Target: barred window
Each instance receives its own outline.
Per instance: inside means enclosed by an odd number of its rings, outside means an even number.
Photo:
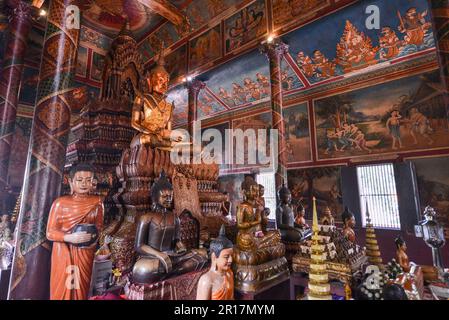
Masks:
[[[357,174],[361,208],[362,226],[366,227],[366,212],[368,207],[371,222],[375,228],[400,230],[401,228],[397,192],[393,164],[387,164],[360,166],[357,167]]]
[[[265,190],[264,195],[265,203],[265,207],[270,209],[270,213],[269,218],[271,220],[275,220],[276,218],[276,194],[275,179],[275,175],[272,173],[261,173],[256,176],[256,179],[257,183],[263,185]]]

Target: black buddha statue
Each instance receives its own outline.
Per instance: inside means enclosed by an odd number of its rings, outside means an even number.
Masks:
[[[136,234],[135,249],[139,257],[133,268],[133,281],[139,283],[153,283],[167,278],[173,276],[202,269],[207,263],[207,254],[206,250],[194,249],[188,252],[180,239],[180,221],[176,214],[172,211],[173,203],[173,189],[172,185],[167,178],[163,170],[160,177],[153,185],[151,189],[152,211],[141,216],[138,221]]]
[[[290,190],[284,185],[279,191],[278,195],[280,201],[279,205],[276,210],[276,217],[277,227],[280,231],[282,240],[288,242],[299,242],[311,236],[312,232],[310,228],[305,228],[299,225],[295,222],[295,218],[291,203],[292,196]]]

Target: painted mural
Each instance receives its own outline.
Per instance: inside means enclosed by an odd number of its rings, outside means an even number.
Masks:
[[[321,99],[315,102],[314,108],[315,112],[318,154],[319,159],[351,157],[370,154],[391,153],[422,149],[428,150],[434,148],[449,146],[447,112],[444,101],[444,89],[440,81],[440,72],[436,71],[381,84],[370,87]]]
[[[102,76],[105,62],[105,57],[96,52],[93,52],[92,58],[92,62],[90,74],[91,79],[99,82],[102,80]]]
[[[242,56],[225,64],[204,76],[208,87],[230,108],[241,107],[247,105],[254,105],[264,101],[268,101],[270,97],[270,86],[268,61],[264,55],[260,54],[256,49]]]
[[[364,72],[390,64],[393,60],[435,48],[435,43],[430,18],[429,10],[426,1],[410,0],[384,1],[379,0],[375,1],[366,1],[353,5],[334,14],[319,20],[319,28],[315,22],[287,35],[284,40],[290,45],[290,52],[302,72],[311,84],[335,77]],[[377,5],[381,11],[380,20],[381,25],[379,30],[367,30],[365,8],[369,5]],[[336,32],[323,32],[323,30],[335,30]]]
[[[265,4],[265,0],[257,0],[252,4],[244,8],[239,12],[227,19],[224,23],[225,45],[226,53],[228,53],[238,49],[254,41],[267,33],[267,13]]]
[[[190,41],[190,50],[189,69],[192,70],[202,66],[217,59],[221,57],[221,29],[219,24],[217,26],[209,30],[198,37]]]
[[[267,133],[266,148],[267,152],[267,156],[269,156],[270,145],[269,136],[269,131],[272,127],[272,116],[270,112],[262,113],[250,116],[243,117],[239,119],[233,120],[232,125],[232,130],[240,129],[244,132],[248,129],[254,130],[257,136],[256,138],[258,139],[259,130],[263,130]],[[249,164],[249,158],[248,154],[249,148],[247,139],[245,139],[244,146],[244,154],[237,154],[236,149],[236,144],[234,140],[233,147],[233,168],[247,168],[262,167],[258,157],[256,160],[256,164],[254,165]],[[236,164],[239,162],[238,159],[242,159],[241,164]],[[257,140],[257,144],[256,149],[259,143]]]
[[[272,2],[273,20],[274,28],[277,29],[285,25],[293,24],[297,24],[299,22],[312,17],[321,9],[329,5],[330,0],[273,0]]]
[[[439,221],[444,224],[445,228],[448,229],[446,234],[449,238],[449,170],[447,169],[449,164],[449,157],[439,157],[437,158],[426,158],[414,160],[412,161],[415,166],[421,205],[421,212],[424,212],[424,208],[429,205],[436,209],[436,210],[439,215]]]
[[[25,58],[26,62],[28,62],[32,64],[36,64],[38,67],[41,60],[42,50],[42,46],[44,39],[45,34],[45,30],[40,29],[35,27],[36,28],[32,28],[27,41],[28,45],[26,54]]]
[[[76,75],[79,76],[83,77],[87,77],[87,73],[88,55],[88,49],[84,47],[80,46],[78,50],[77,62],[76,71]]]
[[[282,109],[285,123],[285,136],[287,145],[288,161],[291,162],[299,162],[311,160],[311,148],[309,128],[308,106],[306,102],[298,105]]]
[[[241,0],[196,0],[190,2],[186,10],[186,13],[189,19],[192,28],[195,30],[207,23],[213,18],[221,14],[232,6],[241,2]]]
[[[288,92],[294,90],[299,89],[304,87],[304,85],[301,81],[298,76],[290,65],[286,60],[284,57],[281,62],[281,75],[283,94],[288,94]]]
[[[320,216],[328,206],[337,222],[341,221],[341,214],[343,211],[343,203],[341,189],[341,175],[339,167],[318,167],[315,168],[288,170],[288,186],[292,193],[293,204],[301,203],[306,209],[306,215],[308,218],[312,218],[311,206],[313,197],[315,197],[317,201],[317,211]]]
[[[228,110],[228,108],[218,101],[210,92],[207,88],[202,90],[201,90],[198,96],[197,107],[197,120],[205,119],[217,113],[222,112]]]
[[[80,44],[85,47],[90,48],[98,52],[107,52],[109,49],[112,42],[112,39],[96,31],[84,26],[81,26],[80,39]]]
[[[178,127],[187,123],[188,103],[188,90],[182,85],[175,87],[168,92],[167,96],[167,100],[175,105],[172,122],[174,126]]]
[[[173,83],[177,83],[181,79],[186,76],[187,72],[187,45],[184,45],[169,54],[165,58],[165,62],[166,68],[170,75],[170,81]]]
[[[149,9],[138,1],[130,1],[90,0],[82,1],[81,9],[83,13],[83,24],[87,25],[93,29],[98,30],[102,33],[111,36],[116,35],[122,28],[125,22],[125,16],[129,23],[131,30],[137,38],[141,37],[148,30],[149,30],[162,20],[162,17],[154,13]]]
[[[228,193],[231,204],[231,216],[235,216],[237,211],[237,207],[243,200],[243,195],[241,189],[241,185],[244,179],[244,174],[239,174],[237,175],[230,175],[220,176],[218,181],[219,183],[219,192]]]
[[[201,129],[201,137],[203,137],[204,132],[208,130],[209,129],[214,129],[219,131],[222,139],[221,140],[221,150],[215,150],[219,153],[221,153],[221,161],[220,166],[219,166],[221,170],[227,169],[231,166],[229,166],[230,152],[230,146],[226,145],[226,139],[225,141],[226,134],[226,130],[229,129],[229,122],[225,122],[225,123],[218,124],[211,126],[206,127]],[[203,141],[202,144],[203,147],[211,143],[213,143],[213,139],[208,140],[210,141]]]

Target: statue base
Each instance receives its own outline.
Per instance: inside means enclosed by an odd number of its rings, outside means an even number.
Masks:
[[[126,296],[128,300],[196,300],[197,287],[200,277],[204,274],[209,271],[209,266],[201,270],[188,273],[159,282],[151,284],[135,284],[131,282],[127,283],[128,289],[126,292]]]
[[[258,265],[242,265],[236,264],[234,268],[235,280],[235,289],[245,293],[255,292],[263,289],[271,285],[276,282],[289,278],[289,272],[288,263],[285,257],[281,257]]]

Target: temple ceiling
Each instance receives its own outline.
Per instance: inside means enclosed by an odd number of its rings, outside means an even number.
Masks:
[[[83,24],[108,36],[114,37],[123,26],[126,20],[129,20],[131,30],[137,39],[154,29],[158,24],[165,20],[170,21],[181,30],[189,26],[186,22],[185,15],[181,9],[185,0],[85,0],[81,0],[81,8],[83,15]]]

